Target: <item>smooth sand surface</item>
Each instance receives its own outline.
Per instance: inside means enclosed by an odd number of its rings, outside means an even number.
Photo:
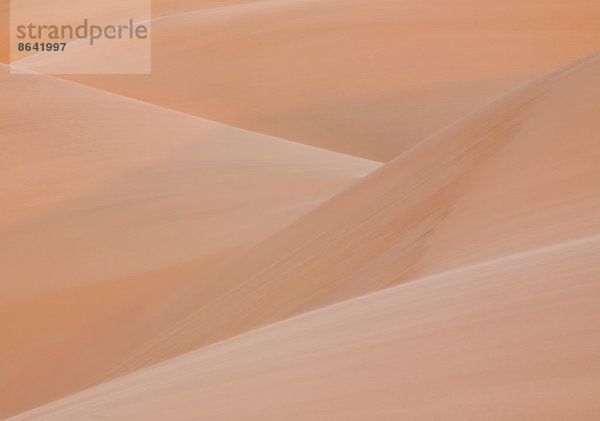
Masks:
[[[88,283],[141,272],[149,268],[184,262],[265,237],[372,170],[380,164],[230,127],[45,76],[11,76],[3,71],[1,78],[3,101],[1,179],[4,204],[0,212],[0,227],[3,233],[2,257],[5,274],[19,277],[15,290],[43,292],[36,275],[43,272],[46,285],[81,285],[82,277]],[[40,256],[35,267],[25,264],[32,254]],[[65,261],[67,256],[72,262],[56,271],[52,264]],[[80,243],[87,239],[93,240],[83,248]],[[12,294],[4,292],[3,299],[11,298]]]
[[[596,0],[438,0],[424,1],[344,0],[154,1],[154,68],[151,76],[80,76],[71,78],[110,92],[43,75],[11,76],[3,64],[0,73],[0,418],[53,420],[110,419],[376,419],[593,420],[600,418],[598,317],[600,238],[600,55],[589,56],[520,87],[482,108],[484,103],[517,84],[598,49],[600,5]],[[42,71],[48,60],[35,56],[22,63]],[[76,59],[77,48],[53,59]]]
[[[317,308],[374,291],[471,264],[600,233],[600,149],[597,135],[600,131],[600,56],[595,55],[559,70],[518,89],[425,141],[267,240],[183,287],[164,307],[179,310],[170,313],[172,326],[146,345],[144,351],[119,363],[127,364],[159,362],[176,353],[184,353],[213,342]]]
[[[2,270],[0,305],[0,416],[17,412],[92,385],[106,378],[105,369],[137,341],[136,334],[143,338],[155,328],[150,320],[124,337],[129,321],[151,307],[155,299],[168,297],[183,280],[196,276],[209,266],[237,250],[264,239],[374,169],[381,164],[238,129],[42,75],[10,76],[5,65],[0,74],[0,91],[2,95],[0,174],[0,266]]]
[[[600,235],[476,264],[335,305],[242,335],[104,384],[11,419],[56,421],[108,419],[115,420],[393,420],[594,420],[600,413],[599,317]]]
[[[162,334],[141,332],[135,352],[112,359],[107,371],[131,371],[188,351],[194,352],[114,380],[27,413],[15,419],[74,420],[102,417],[110,419],[399,419],[592,419],[599,413],[598,316],[600,237],[600,149],[598,145],[600,98],[600,56],[594,55],[569,65],[516,90],[425,141],[256,247],[213,268],[210,274],[180,283],[176,292],[137,315],[143,327],[162,313]],[[62,371],[46,378],[44,385],[61,384]]]
[[[547,72],[597,50],[600,43],[600,4],[592,0],[439,0],[398,1],[379,0],[266,0],[156,18],[152,24],[153,61],[152,76],[67,76],[73,80],[196,115],[280,137],[381,161],[389,161],[402,151],[523,81]],[[77,59],[77,48],[70,48],[65,54],[40,57],[19,64],[43,72],[48,64]]]

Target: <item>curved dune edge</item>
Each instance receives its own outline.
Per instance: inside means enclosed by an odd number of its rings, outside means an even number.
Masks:
[[[600,149],[597,142],[600,124],[596,116],[600,110],[600,59],[597,54],[567,66],[516,90],[431,137],[260,244],[230,259],[185,286],[164,304],[164,309],[175,309],[165,330],[134,354],[114,363],[115,367],[149,365],[247,331],[333,303],[470,264],[600,233]]]
[[[407,1],[366,0],[289,0],[254,2],[217,9],[207,14],[192,13],[156,20],[153,25],[153,74],[146,76],[74,75],[65,77],[85,84],[225,123],[328,149],[386,162],[433,133],[519,84],[596,50],[600,40],[597,24],[600,12],[586,0],[552,2],[505,0],[478,2],[461,0]],[[33,69],[44,73],[45,60],[77,60],[77,50],[27,63]]]
[[[596,326],[600,245],[600,185],[599,150],[600,56],[596,53],[518,89],[433,136],[293,224],[209,274],[188,282],[169,300],[163,300],[150,311],[169,315],[163,331],[126,358],[113,361],[113,370],[146,366],[192,350],[187,354],[33,410],[14,419],[86,419],[101,416],[117,419],[236,419],[240,418],[331,419],[466,419],[564,419],[574,416],[585,420],[598,413],[598,371],[594,361],[600,343]],[[139,314],[140,326],[147,316]]]
[[[595,362],[600,348],[600,333],[595,328],[600,312],[598,305],[600,268],[595,264],[600,253],[600,235],[513,255],[427,278],[316,311],[260,329],[126,376],[10,419],[17,420],[82,420],[99,418],[136,420],[191,419],[283,419],[291,420],[430,419],[463,420],[473,418],[490,420],[523,419],[538,420],[593,419],[599,412],[600,369]]]
[[[225,257],[269,236],[378,167],[377,163],[239,129],[43,75],[11,76],[4,65],[0,70],[1,114],[0,190],[2,206],[0,210],[0,266],[2,270],[0,311],[0,419],[115,377],[110,362],[119,360],[163,329],[164,314],[152,311],[160,301]],[[139,314],[144,314],[144,324],[137,326]]]
[[[500,331],[522,327],[522,337],[507,336],[524,355],[525,368],[510,351],[496,353],[505,336],[482,335],[497,324],[484,324],[471,330],[464,319],[447,343],[468,350],[466,337],[484,341],[472,370],[484,381],[493,356],[507,363],[491,376],[493,403],[468,387],[480,388],[473,374],[441,369],[442,375],[467,386],[462,396],[433,375],[441,391],[426,402],[447,393],[435,415],[443,419],[448,407],[476,417],[508,418],[507,401],[520,418],[570,418],[568,403],[575,402],[583,419],[597,412],[594,330],[586,328],[598,318],[589,301],[596,302],[594,259],[599,259],[595,237],[600,226],[599,69],[598,55],[573,64],[512,93],[405,152],[399,158],[287,228],[283,228],[378,166],[374,163],[222,125],[54,79],[50,88],[30,79],[14,85],[0,83],[6,102],[1,124],[10,128],[0,158],[1,190],[7,197],[0,212],[0,255],[11,281],[0,299],[0,332],[7,333],[0,351],[0,408],[9,415],[212,343],[374,291],[467,268],[508,255],[511,264],[500,269],[482,264],[475,276],[497,281],[477,297],[515,316]],[[315,105],[306,86],[298,86],[311,102],[292,106],[288,129],[285,109],[268,123],[292,131],[298,123],[316,145],[339,150],[348,137],[341,129],[352,115],[352,153],[366,155],[364,139],[404,139],[399,151],[411,146],[411,134],[432,128],[443,120],[422,118],[398,109],[396,96],[383,101],[379,91],[351,98],[327,97],[325,106]],[[343,320],[336,327],[338,342],[305,342],[321,324],[306,328],[299,342],[290,341],[289,357],[307,370],[290,373],[295,380],[337,363],[347,350],[362,379],[373,379],[374,387],[388,398],[358,399],[364,383],[351,388],[349,373],[327,372],[341,395],[324,394],[321,416],[348,419],[356,415],[338,402],[353,397],[363,418],[427,417],[424,404],[400,415],[392,407],[397,396],[378,389],[397,360],[383,354],[380,367],[363,361],[364,349],[343,348],[335,357],[306,365],[299,350],[341,346],[350,331]],[[413,87],[406,103],[409,110],[429,109],[438,102],[444,118],[485,98],[491,83],[515,83],[504,67],[490,59],[492,80],[472,81],[459,70],[433,85]],[[275,379],[264,373],[266,357],[279,361],[267,349],[249,377],[244,364],[248,343],[235,340],[243,351],[227,354],[240,363],[214,382],[221,390],[233,384],[241,393],[252,388],[241,378],[258,379],[254,402],[240,401],[251,414],[286,418],[288,407],[267,404],[266,390],[281,390],[281,401],[309,405],[315,398],[308,389],[278,388],[288,372]],[[174,395],[155,387],[164,376],[152,377],[151,396],[125,390],[124,396],[139,398],[140,408],[108,398],[109,407],[90,407],[86,398],[80,414],[69,404],[51,416],[81,416],[113,409],[116,418],[144,416],[150,408],[168,419],[173,406],[181,403],[180,419],[195,417],[194,391],[186,395],[177,379],[164,380]],[[574,52],[554,41],[543,60],[517,51],[519,69],[533,72]],[[518,287],[494,288],[524,278],[526,303],[538,304],[524,328],[518,322]],[[564,337],[567,349],[551,343],[539,372],[532,368],[542,349],[521,338],[530,335],[543,343],[548,336]],[[208,415],[231,410],[231,391],[214,394]],[[369,339],[375,325],[355,323],[359,340],[376,349],[380,338]],[[329,147],[301,121],[315,119],[319,136],[335,131]],[[428,373],[421,353],[406,355],[408,364]],[[540,297],[540,286],[527,281],[546,278],[553,297]],[[596,31],[587,31],[578,47],[585,50],[594,44]],[[529,407],[512,391],[500,390],[507,382],[524,391]],[[129,89],[145,91],[147,81],[118,81]],[[476,316],[488,313],[469,300],[460,301]],[[398,144],[368,144],[384,156]],[[389,383],[400,392],[412,387],[393,378]],[[372,131],[391,122],[397,127],[383,133]],[[416,342],[415,352],[427,348],[432,341]],[[566,403],[561,388],[578,395]],[[561,325],[553,310],[574,323]],[[365,312],[376,313],[383,304],[377,301]],[[247,251],[242,251],[277,231],[276,235]],[[472,85],[477,93],[455,97]],[[243,105],[256,110],[256,96]],[[180,20],[170,40],[179,39]],[[198,195],[199,191],[221,192],[215,196]],[[321,85],[302,81],[328,95]],[[495,302],[493,290],[507,297]],[[317,390],[317,379],[305,381]],[[580,23],[556,12],[566,22]],[[267,344],[281,350],[279,340]],[[293,95],[274,95],[278,98],[300,98]],[[265,88],[254,80],[247,86]],[[593,22],[593,12],[582,22]]]
[[[30,231],[43,238],[43,230],[53,227],[47,234],[68,237],[69,226],[80,225],[79,230],[107,228],[119,225],[130,230],[153,230],[157,224],[160,232],[133,235],[147,235],[160,243],[160,233],[177,236],[179,245],[186,243],[181,236],[196,224],[213,224],[227,220],[231,234],[202,232],[200,237],[186,234],[193,241],[194,258],[203,253],[212,254],[233,244],[243,245],[256,241],[256,233],[269,231],[268,224],[281,228],[291,221],[284,215],[306,213],[301,208],[311,208],[374,169],[381,164],[239,129],[43,75],[11,76],[3,65],[0,80],[4,101],[2,119],[4,152],[1,157],[3,204],[0,214],[0,227],[5,237],[13,239],[6,251],[17,248],[16,237]],[[157,254],[154,258],[164,258],[175,252],[169,244],[170,250],[144,250]],[[47,284],[69,284],[63,272],[61,283],[49,278]],[[185,226],[168,226],[165,216]],[[46,256],[47,261],[37,262],[42,266],[56,259]],[[22,246],[42,246],[32,241]],[[115,269],[117,261],[112,261],[108,270]],[[261,219],[265,220],[266,226],[257,227]],[[45,269],[46,279],[54,272]],[[250,224],[253,215],[260,219]],[[33,290],[37,293],[43,292],[36,286]],[[3,299],[12,298],[5,292]],[[179,262],[188,261],[180,256]]]

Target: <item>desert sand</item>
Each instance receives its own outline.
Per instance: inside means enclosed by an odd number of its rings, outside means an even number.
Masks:
[[[10,76],[4,67],[0,76],[3,98],[1,120],[0,190],[3,204],[0,214],[2,285],[0,300],[1,352],[0,413],[23,408],[23,402],[37,402],[77,390],[68,380],[70,371],[81,374],[84,369],[69,359],[75,353],[86,362],[87,380],[99,374],[91,367],[105,367],[112,354],[89,361],[82,356],[102,340],[102,332],[117,333],[141,309],[151,308],[152,300],[163,294],[163,299],[183,280],[235,251],[270,235],[377,167],[377,163],[238,129],[42,75]],[[46,377],[56,370],[63,370],[62,383],[49,389]],[[88,384],[79,377],[76,384]]]
[[[600,249],[599,235],[493,260],[430,277],[316,311],[251,332],[118,379],[11,419],[15,420],[56,420],[121,419],[133,420],[196,419],[233,420],[255,419],[326,420],[456,420],[475,419],[498,420],[520,419],[535,420],[595,419],[599,412],[600,367],[596,358],[600,349],[600,334],[596,328],[600,310],[596,302],[600,291],[600,269],[596,263]]]
[[[230,127],[45,76],[12,77],[3,71],[0,82],[5,96],[3,119],[2,191],[6,200],[0,219],[5,241],[2,255],[5,272],[9,261],[19,271],[5,273],[19,276],[18,288],[25,294],[29,291],[42,292],[36,278],[43,271],[46,285],[78,286],[82,277],[90,284],[98,280],[143,272],[148,266],[163,267],[220,252],[267,236],[380,165],[372,162]],[[59,283],[51,264],[66,260],[61,254],[70,256],[69,275],[61,267]],[[46,251],[34,267],[27,268],[27,260],[36,247]],[[111,229],[120,230],[119,244],[115,244]],[[90,273],[90,255],[96,256],[94,274]],[[78,241],[87,237],[94,240],[82,248]],[[15,289],[14,294],[3,293],[3,299],[21,296]],[[163,249],[139,246],[152,243]]]
[[[195,419],[199,415],[212,419],[318,419],[396,419],[403,416],[418,419],[458,419],[486,417],[490,419],[563,419],[574,413],[576,419],[592,419],[597,412],[599,368],[593,359],[600,345],[595,328],[598,288],[596,262],[599,254],[600,179],[597,114],[600,107],[600,58],[595,54],[523,86],[433,136],[267,240],[211,270],[211,274],[182,282],[173,295],[136,314],[148,324],[157,313],[167,314],[158,334],[155,326],[129,355],[116,355],[109,370],[127,372],[189,351],[193,353],[130,374],[27,413],[14,419],[91,419],[100,415],[111,419]],[[570,143],[563,142],[568,128]]]
[[[180,8],[169,5],[181,2],[159,2],[160,15],[152,21],[152,74],[147,76],[76,75],[64,77],[110,91],[247,129],[379,161],[388,161],[406,149],[521,82],[550,71],[597,50],[600,40],[597,23],[600,19],[600,6],[592,0],[512,0],[492,1],[458,0],[410,1],[369,0],[266,0],[186,12],[186,3]],[[56,60],[77,60],[77,48],[69,48],[69,54],[37,57],[18,64],[42,72],[49,64],[56,67]]]
[[[0,335],[0,418],[14,420],[267,420],[466,420],[595,420],[600,418],[600,306],[600,53],[591,54],[600,46],[600,6],[593,0],[518,1],[251,0],[153,1],[153,75],[43,75],[50,59],[37,54],[15,63],[31,74],[10,76],[7,65],[0,65]],[[51,60],[78,60],[77,47]]]
[[[165,306],[179,311],[170,313],[172,326],[145,346],[146,351],[125,360],[121,364],[157,363],[172,354],[188,352],[201,346],[317,308],[374,291],[491,259],[600,234],[600,149],[596,133],[600,132],[600,121],[595,117],[600,109],[600,57],[595,55],[566,67],[519,88],[428,139],[268,239],[183,287]]]

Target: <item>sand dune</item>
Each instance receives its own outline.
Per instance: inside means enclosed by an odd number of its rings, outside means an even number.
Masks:
[[[523,81],[549,71],[596,50],[600,42],[600,33],[597,29],[600,7],[591,0],[508,0],[395,1],[379,0],[267,0],[197,12],[158,18],[153,23],[153,68],[150,76],[71,76],[73,80],[175,109],[259,132],[381,161],[388,161],[407,148]],[[21,63],[42,73],[49,60],[72,60],[78,55],[75,48],[67,54]],[[160,7],[161,13],[168,13],[166,7]]]
[[[137,312],[137,324],[128,331],[140,332],[128,355],[113,353],[105,377],[113,377],[201,347],[191,353],[55,402],[15,419],[86,419],[99,415],[110,419],[569,419],[569,414],[588,420],[597,410],[598,369],[592,357],[599,351],[594,320],[597,319],[598,269],[594,263],[600,254],[600,55],[585,58],[514,91],[428,139],[264,242],[194,280],[182,280],[173,295]],[[48,375],[45,386],[63,381]],[[241,334],[243,335],[212,346],[205,346]],[[153,325],[152,333],[138,327]]]
[[[425,141],[269,239],[188,285],[163,305],[179,311],[170,313],[172,326],[146,345],[145,349],[118,364],[155,363],[210,343],[320,307],[405,282],[475,263],[600,233],[600,148],[598,144],[600,100],[600,56],[596,55],[568,66],[518,89]]]
[[[591,0],[439,0],[423,1],[351,0],[155,0],[152,76],[68,76],[84,85],[40,74],[13,76],[0,64],[0,268],[0,418],[54,420],[129,419],[445,419],[596,419],[600,413],[598,311],[600,239],[600,52],[523,85],[482,107],[499,92],[598,49],[600,5]],[[49,57],[34,56],[18,63],[43,72]],[[52,60],[76,60],[75,46]],[[107,3],[106,13],[133,12]]]
[[[4,99],[3,122],[2,189],[5,203],[1,211],[0,226],[7,241],[2,256],[18,270],[20,282],[16,288],[26,290],[38,275],[24,275],[28,269],[43,273],[47,285],[80,285],[81,270],[89,272],[90,260],[81,257],[95,255],[98,266],[95,276],[89,273],[84,277],[88,283],[122,274],[138,273],[149,264],[159,267],[224,250],[231,246],[249,243],[276,230],[374,168],[379,164],[241,130],[43,76],[12,77],[3,71],[1,80]],[[23,260],[30,256],[26,249],[45,249],[44,259],[37,262],[37,268],[27,268]],[[63,253],[71,259],[69,276],[61,267],[58,284],[52,265]],[[91,249],[82,249],[76,242],[92,236]],[[111,228],[121,231],[119,248],[115,249]],[[150,248],[139,246],[151,240],[164,245]],[[102,259],[111,264],[103,268]],[[123,253],[128,247],[134,254]],[[42,291],[35,284],[36,294]],[[62,247],[51,247],[58,242]]]
[[[2,145],[0,160],[0,265],[2,272],[0,303],[0,362],[0,411],[3,416],[95,384],[92,379],[105,379],[104,369],[137,341],[136,334],[144,338],[154,327],[146,315],[147,324],[133,332],[127,331],[128,321],[152,308],[153,301],[166,298],[179,285],[234,251],[267,237],[369,172],[380,164],[226,126],[46,76],[10,76],[4,66],[0,74]],[[57,370],[62,372],[59,383],[52,381]],[[95,352],[108,347],[104,354]]]
[[[600,366],[596,358],[600,349],[600,333],[596,327],[600,312],[597,302],[600,291],[600,267],[596,264],[600,253],[600,235],[514,255],[441,274],[319,310],[255,331],[126,376],[27,413],[10,420],[90,420],[99,418],[137,420],[241,420],[245,419],[328,420],[463,420],[467,419],[592,420],[600,413]]]

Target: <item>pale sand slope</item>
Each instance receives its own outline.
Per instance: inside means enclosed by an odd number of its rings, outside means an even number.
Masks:
[[[599,257],[593,236],[598,234],[599,199],[598,112],[600,106],[599,59],[596,55],[558,71],[516,91],[432,137],[299,222],[209,276],[190,283],[172,299],[152,305],[149,312],[138,312],[140,326],[159,313],[166,333],[160,340],[139,345],[137,353],[119,361],[114,354],[108,370],[144,365],[302,312],[394,284],[516,254],[514,258],[500,261],[501,270],[498,277],[479,267],[477,276],[494,279],[496,288],[510,288],[511,279],[530,281],[535,270],[550,289],[536,298],[550,300],[540,308],[539,319],[553,321],[567,307],[561,320],[575,320],[569,324],[525,325],[521,316],[529,309],[526,290],[506,290],[506,295],[523,294],[524,302],[509,296],[506,313],[488,313],[495,290],[472,300],[479,305],[462,323],[475,323],[477,314],[520,317],[517,322],[502,325],[507,332],[514,326],[529,326],[521,337],[533,338],[525,356],[512,354],[516,347],[508,347],[505,354],[494,354],[487,344],[502,343],[503,336],[488,340],[496,332],[487,325],[475,326],[472,331],[458,327],[450,341],[470,340],[458,350],[467,358],[482,363],[474,366],[473,376],[459,377],[467,362],[453,366],[454,353],[444,365],[442,357],[423,359],[432,348],[414,345],[406,366],[427,369],[433,362],[460,370],[442,375],[451,392],[459,385],[472,385],[477,374],[483,382],[492,371],[499,386],[507,377],[502,361],[516,374],[540,359],[539,337],[565,338],[548,344],[559,348],[566,342],[570,353],[564,359],[585,360],[588,348],[579,340],[597,344],[584,306],[597,301],[588,277],[594,277],[592,262]],[[236,372],[235,358],[224,361],[233,371],[229,376],[215,373],[225,383],[210,383],[214,393],[228,389],[226,405],[214,411],[234,410],[233,398],[247,414],[244,395],[236,393],[235,375],[247,376],[252,367],[242,359],[243,370]],[[556,377],[556,361],[563,363],[561,349],[550,350],[548,364],[539,370],[550,374],[560,388],[574,383],[579,369],[565,363]],[[543,386],[546,392],[533,398],[555,397],[551,380],[542,382],[525,370],[518,388],[508,388],[506,393],[528,392],[531,396]],[[259,381],[269,381],[263,365],[255,365],[261,377],[250,377],[253,393],[284,394],[280,401],[294,401],[282,384],[263,390]],[[172,405],[165,390],[151,396],[152,401],[174,407],[190,398],[209,411],[211,407],[194,393],[173,389],[178,401]],[[382,385],[381,376],[399,365],[386,364],[372,372],[373,383],[364,370],[357,388]],[[350,408],[358,399],[327,399],[297,394],[305,406],[316,401]],[[346,375],[328,390],[332,393],[351,386],[352,372],[339,365],[337,354],[329,367],[340,367]],[[304,376],[327,371],[327,362],[303,368]],[[581,279],[588,290],[565,292],[572,279]],[[376,337],[365,346],[373,349],[382,338],[371,324],[363,329]],[[315,346],[325,356],[339,348],[320,341]],[[198,385],[211,375],[186,369]],[[477,399],[477,394],[447,400],[467,404]],[[482,352],[466,353],[472,340],[484,347]],[[590,404],[581,388],[576,409]],[[46,379],[48,385],[63,381],[63,371]],[[132,389],[115,392],[124,397],[134,389],[144,392],[145,386],[136,384]],[[284,372],[279,379],[291,386],[293,375]],[[423,315],[440,306],[440,299],[434,299]],[[224,401],[208,393],[204,395],[217,406]],[[277,411],[276,402],[253,401]],[[435,378],[425,378],[422,388],[429,390]],[[326,336],[344,335],[345,329],[327,331]],[[466,312],[470,307],[465,303],[452,308]],[[549,399],[560,416],[559,400]],[[532,259],[546,254],[549,264]],[[415,337],[424,337],[422,329],[416,327]],[[347,326],[362,327],[352,318]],[[135,407],[125,417],[135,419]],[[241,355],[254,355],[240,346]],[[366,361],[361,349],[355,358]],[[295,345],[296,352],[311,344]],[[584,333],[585,340],[575,338],[579,331]],[[470,295],[473,288],[466,286],[463,293]],[[264,349],[267,360],[277,361]],[[515,397],[510,403],[514,409],[519,401]],[[481,362],[487,355],[494,363]],[[115,401],[108,405],[120,411]],[[328,386],[320,376],[317,383]]]
[[[146,324],[129,332],[128,322],[174,290],[176,286],[230,253],[267,237],[380,165],[373,162],[241,130],[45,76],[9,76],[5,65],[0,72],[1,111],[0,121],[0,293],[0,417],[61,397],[106,379],[105,370],[113,359],[122,358],[140,338],[147,339],[157,327],[146,314]],[[58,382],[50,381],[58,371],[62,373]]]
[[[600,57],[595,55],[559,70],[513,92],[428,139],[303,218],[254,248],[190,283],[164,305],[169,312],[171,326],[135,354],[115,365],[150,364],[297,314],[394,285],[479,262],[600,233],[600,77]]]
[[[600,235],[504,257],[426,278],[302,315],[234,338],[101,385],[10,419],[56,421],[109,419],[116,420],[442,420],[597,420],[600,416],[600,332],[597,328],[600,317],[600,265]]]
[[[600,415],[599,317],[600,197],[599,157],[600,57],[596,55],[564,68],[514,92],[429,139],[239,259],[230,261],[217,275],[193,283],[167,306],[185,311],[200,310],[169,331],[160,344],[149,344],[147,354],[135,357],[155,359],[273,322],[269,326],[126,376],[40,408],[14,419],[76,420],[101,418],[137,420],[160,419],[379,419],[594,420]],[[403,281],[414,281],[278,323],[285,317]],[[220,285],[224,294],[213,297]]]
[[[89,284],[220,252],[234,246],[248,244],[277,230],[351,183],[379,166],[380,164],[238,129],[41,75],[9,76],[5,66],[0,76],[2,97],[2,153],[0,157],[2,202],[0,229],[3,235],[1,259],[4,274],[17,281],[10,292],[4,291],[2,300],[69,286],[80,286],[83,278]],[[33,256],[38,256],[35,266],[26,264]]]
[[[73,80],[215,120],[297,141],[382,161],[390,160],[409,147],[521,82],[549,71],[596,50],[600,42],[600,3],[594,0],[430,0],[404,1],[374,0],[266,0],[214,10],[156,19],[153,23],[153,67],[151,76],[71,76]],[[76,60],[77,48],[70,48],[67,52],[21,63],[42,72],[49,60]]]

